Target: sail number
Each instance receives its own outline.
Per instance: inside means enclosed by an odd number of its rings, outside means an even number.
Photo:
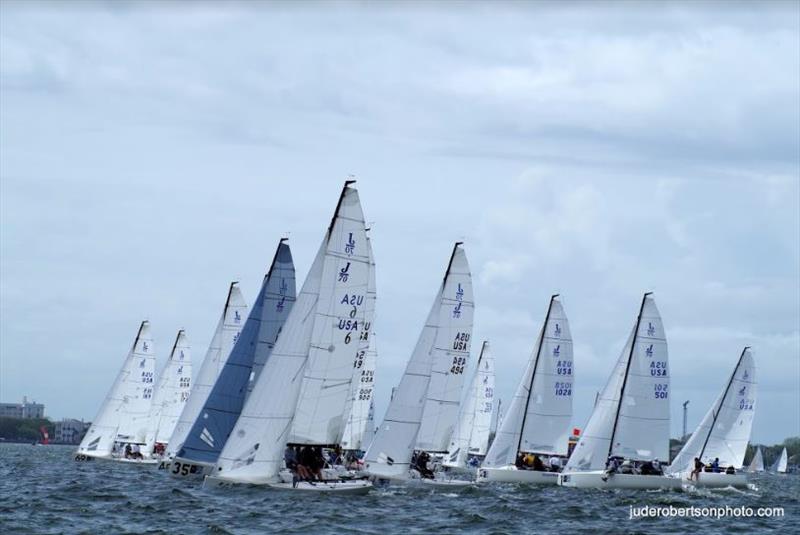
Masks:
[[[470,333],[464,333],[458,332],[455,337],[453,345],[453,350],[460,351],[468,351],[468,344],[470,337]]]
[[[654,385],[654,397],[657,399],[668,399],[668,385],[666,384],[658,383]]]
[[[464,370],[467,358],[463,357],[454,357],[450,371],[450,373],[455,374],[462,374]]]
[[[142,372],[141,377],[141,382],[144,383],[153,383],[154,372]]]
[[[198,466],[188,463],[182,463],[173,461],[171,467],[172,465],[172,473],[177,475],[186,476],[190,474],[194,474],[198,471]]]
[[[557,361],[556,370],[558,375],[572,375],[572,371],[573,363],[572,361],[564,360]]]
[[[755,401],[754,399],[741,399],[739,405],[740,410],[753,410]]]
[[[572,392],[572,386],[571,382],[555,382],[555,396],[571,396]]]
[[[650,372],[651,376],[656,377],[667,377],[667,362],[663,361],[654,361],[650,363]]]

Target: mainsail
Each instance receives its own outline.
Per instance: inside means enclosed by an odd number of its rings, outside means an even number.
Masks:
[[[153,450],[155,443],[166,444],[170,439],[183,408],[189,396],[192,371],[190,349],[184,330],[180,330],[177,335],[168,359],[158,379],[157,385],[153,396],[150,414],[150,421],[146,438],[144,452],[149,455]]]
[[[409,468],[421,422],[431,376],[434,357],[446,354],[450,359],[452,373],[462,374],[469,349],[474,305],[469,267],[462,243],[456,242],[445,275],[399,385],[395,390],[383,421],[365,455],[367,471],[376,476],[388,478],[405,479],[409,477]]]
[[[261,289],[242,330],[222,370],[184,444],[178,452],[176,457],[183,460],[209,464],[215,463],[237,421],[247,395],[255,362],[266,362],[295,300],[294,268],[290,249],[283,238],[279,244],[269,270],[264,278]]]
[[[572,396],[574,376],[573,346],[569,324],[558,295],[553,295],[550,300],[544,323],[538,337],[527,366],[483,464],[488,467],[500,467],[514,464],[518,452],[527,452],[566,456],[572,416]]]
[[[765,469],[762,452],[759,446],[747,470],[749,472],[763,472]]]
[[[363,450],[366,446],[363,441],[368,421],[374,388],[374,380],[377,358],[376,343],[372,329],[376,299],[376,279],[374,258],[372,253],[371,240],[367,237],[367,243],[370,267],[365,307],[368,320],[362,326],[359,338],[360,347],[355,356],[352,368],[351,390],[346,403],[344,413],[344,427],[342,435],[338,442],[344,450]]]
[[[636,324],[609,380],[599,398],[583,434],[568,462],[565,472],[604,469],[608,456],[618,456],[630,459],[641,460],[669,460],[669,385],[667,344],[661,318],[651,293],[646,293],[643,298]]]
[[[784,446],[780,455],[776,461],[771,468],[771,471],[777,473],[784,473],[787,471],[788,463],[788,455],[787,450]]]
[[[449,448],[443,464],[448,467],[459,468],[465,468],[470,455],[482,456],[486,454],[494,405],[493,401],[495,377],[494,366],[494,360],[491,354],[488,341],[483,341],[477,364],[462,404],[458,422],[450,442]]]
[[[696,457],[706,464],[718,459],[721,466],[742,467],[751,431],[757,394],[756,372],[754,360],[750,348],[745,346],[726,385],[697,428],[670,465],[668,472],[673,473],[692,471]]]
[[[267,483],[274,480],[281,466],[284,446],[291,440],[306,444],[332,444],[341,432],[343,412],[352,379],[352,365],[355,352],[360,348],[358,332],[366,317],[365,301],[370,267],[367,250],[364,218],[357,190],[346,181],[331,223],[277,344],[261,375],[257,380],[232,433],[219,458],[214,474],[218,478],[234,482]]]
[[[199,372],[191,388],[190,395],[182,411],[172,435],[169,439],[166,453],[166,457],[173,457],[184,443],[188,434],[198,417],[236,341],[239,337],[247,312],[247,305],[236,282],[232,282],[229,287],[223,311],[217,324],[213,337],[200,368]]]
[[[448,300],[452,309],[440,313],[437,329],[437,339],[431,352],[433,359],[421,423],[418,431],[416,449],[434,452],[446,452],[457,421],[465,374],[469,358],[469,351],[472,335],[474,307],[471,278],[467,264],[466,275],[457,281],[453,293],[443,293],[443,297]]]
[[[132,443],[144,443],[152,397],[155,365],[154,351],[149,321],[142,321],[133,344],[114,382],[90,428],[78,448],[78,454],[99,457],[110,457],[115,442]]]

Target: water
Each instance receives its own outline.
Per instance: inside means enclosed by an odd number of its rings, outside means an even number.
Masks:
[[[698,532],[706,535],[735,532],[748,533],[777,530],[800,534],[800,476],[757,476],[753,489],[687,493],[676,491],[591,491],[549,487],[529,487],[513,485],[471,487],[459,492],[397,487],[373,491],[366,496],[312,495],[261,488],[203,489],[199,482],[176,480],[152,467],[103,462],[76,463],[72,459],[73,447],[16,445],[0,445],[0,534],[109,533],[181,533],[242,534],[271,532],[328,534],[459,533],[512,534],[541,532],[578,533],[663,533]],[[629,519],[630,507],[643,505],[785,507],[783,518],[685,518]]]

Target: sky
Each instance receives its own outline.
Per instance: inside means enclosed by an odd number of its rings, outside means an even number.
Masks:
[[[539,332],[551,293],[561,293],[575,343],[574,424],[582,428],[635,320],[643,291],[653,291],[664,320],[670,351],[672,435],[681,435],[681,403],[688,399],[690,432],[722,389],[744,345],[754,346],[760,388],[752,440],[771,444],[800,433],[800,8],[796,2],[744,3],[356,3],[45,3],[4,1],[0,5],[0,400],[8,402],[27,397],[46,404],[47,416],[93,418],[144,318],[150,319],[162,363],[178,329],[186,329],[197,368],[213,333],[230,281],[237,280],[251,303],[280,238],[289,235],[299,281],[304,278],[348,175],[354,175],[371,232],[378,272],[376,405],[379,420],[417,339],[455,241],[463,239],[473,275],[476,304],[473,357],[487,338],[497,361],[497,396],[510,401]]]

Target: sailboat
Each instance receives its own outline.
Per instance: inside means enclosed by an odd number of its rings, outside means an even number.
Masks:
[[[488,341],[484,341],[482,345],[478,360],[465,400],[462,404],[459,419],[449,445],[448,451],[443,464],[448,470],[473,472],[478,463],[486,454],[488,446],[489,436],[494,407],[494,391],[495,381],[494,358],[492,357]]]
[[[192,385],[188,399],[182,410],[172,435],[169,439],[165,454],[166,460],[159,465],[160,470],[169,468],[171,461],[185,441],[206,402],[211,391],[219,376],[236,341],[239,337],[247,312],[247,305],[240,290],[237,282],[232,282],[229,286],[223,310],[216,327],[215,331],[196,378]]]
[[[647,489],[652,488],[681,488],[680,479],[660,475],[635,473],[635,468],[628,474],[629,464],[648,466],[660,459],[666,462],[669,458],[669,436],[670,424],[668,351],[662,321],[651,293],[646,293],[643,298],[635,326],[603,391],[600,396],[581,437],[564,470],[558,477],[559,485],[570,487]],[[624,466],[618,471],[606,471],[607,459],[624,459]]]
[[[697,428],[673,461],[667,471],[671,475],[682,478],[696,486],[715,487],[746,486],[748,477],[743,473],[725,474],[726,467],[732,467],[737,470],[741,469],[750,437],[757,394],[756,371],[754,359],[750,348],[745,346],[732,373],[724,388]],[[720,467],[720,472],[702,472],[693,477],[694,458],[699,458],[702,463],[709,465],[716,459]]]
[[[478,473],[478,482],[519,482],[543,484],[556,484],[558,471],[532,470],[517,469],[517,461],[519,454],[530,454],[558,458],[558,467],[567,456],[572,416],[572,396],[574,377],[573,345],[568,321],[558,295],[553,295],[550,300],[544,323],[514,397],[511,402],[493,443]]]
[[[285,239],[281,239],[255,302],[223,368],[200,413],[171,464],[170,473],[176,475],[206,474],[210,472],[229,438],[254,382],[258,380],[254,373],[263,370],[295,301],[295,274],[291,251]]]
[[[371,261],[367,244],[364,217],[357,191],[349,179],[344,185],[331,222],[301,290],[272,353],[251,392],[211,475],[205,478],[208,485],[244,484],[267,485],[285,489],[321,492],[367,492],[372,484],[363,480],[353,481],[333,480],[329,481],[285,483],[279,478],[286,446],[310,448],[320,454],[322,446],[336,446],[345,426],[343,415],[353,378],[353,358],[363,348],[358,339],[365,323],[373,321],[367,314],[366,298]]]
[[[112,386],[85,436],[81,442],[74,458],[78,461],[91,460],[95,458],[119,460],[126,460],[123,453],[126,446],[144,446],[152,399],[155,364],[154,351],[149,322],[145,320],[141,323],[132,346]]]
[[[433,374],[444,375],[434,368],[435,362],[449,361],[450,367],[445,374],[458,375],[463,374],[470,348],[474,307],[470,270],[461,241],[454,245],[443,280],[438,290],[427,318],[400,382],[393,395],[383,421],[365,455],[365,469],[374,479],[407,482],[411,476],[411,462],[418,440],[424,409],[430,396],[429,388]],[[441,377],[439,383],[446,383],[446,377]]]
[[[748,472],[753,473],[759,473],[765,471],[765,467],[763,459],[763,455],[760,447],[757,447],[756,452],[747,470]]]
[[[145,459],[160,460],[165,451],[167,443],[171,437],[183,408],[189,396],[192,371],[190,349],[184,330],[180,330],[177,335],[170,355],[158,379],[152,401],[149,424],[142,453]]]
[[[788,465],[788,455],[787,450],[784,446],[780,455],[776,461],[771,468],[769,472],[778,473],[786,473]]]

